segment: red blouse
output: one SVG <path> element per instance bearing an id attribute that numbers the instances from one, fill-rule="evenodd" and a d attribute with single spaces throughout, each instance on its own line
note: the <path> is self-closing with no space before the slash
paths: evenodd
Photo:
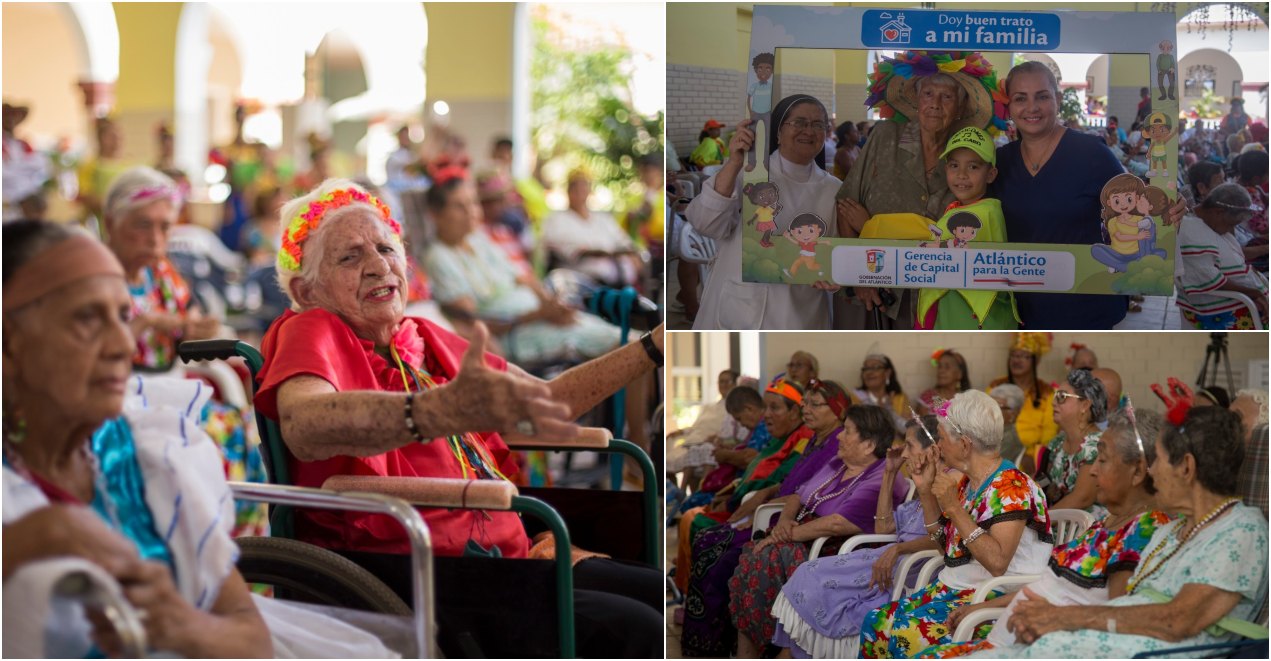
<path id="1" fill-rule="evenodd" d="M 254 402 L 266 416 L 278 420 L 277 391 L 292 376 L 311 375 L 327 380 L 338 391 L 366 390 L 404 392 L 403 380 L 396 366 L 375 352 L 372 342 L 360 338 L 336 315 L 321 309 L 298 313 L 287 311 L 272 326 L 261 344 L 265 361 L 258 378 L 261 385 Z M 365 457 L 339 456 L 311 463 L 290 459 L 291 478 L 296 485 L 318 488 L 332 475 L 408 476 L 462 478 L 461 468 L 444 438 L 427 444 L 410 443 L 386 453 Z M 484 512 L 468 510 L 420 509 L 430 529 L 435 553 L 442 556 L 460 556 L 470 538 L 486 548 L 497 545 L 505 557 L 526 557 L 529 543 L 518 515 L 508 512 Z M 325 547 L 387 553 L 409 553 L 409 543 L 400 525 L 387 515 L 316 510 L 297 512 L 297 535 L 302 540 Z M 424 367 L 438 385 L 449 381 L 457 373 L 467 342 L 426 320 L 415 318 L 424 346 Z M 513 478 L 518 470 L 506 445 L 497 433 L 479 434 L 505 477 Z M 506 372 L 507 362 L 487 353 L 486 362 L 490 368 Z"/>

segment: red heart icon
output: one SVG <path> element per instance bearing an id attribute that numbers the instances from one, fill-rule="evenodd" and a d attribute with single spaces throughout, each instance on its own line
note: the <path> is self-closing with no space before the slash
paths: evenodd
<path id="1" fill-rule="evenodd" d="M 889 29 L 884 31 L 884 35 L 888 41 L 895 40 L 898 35 L 898 31 L 895 29 Z"/>

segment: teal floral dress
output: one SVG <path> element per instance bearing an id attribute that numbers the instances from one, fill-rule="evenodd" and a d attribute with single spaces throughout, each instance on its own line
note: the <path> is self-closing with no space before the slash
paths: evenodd
<path id="1" fill-rule="evenodd" d="M 1175 532 L 1181 522 L 1174 521 L 1159 527 L 1144 550 L 1144 559 L 1131 579 L 1132 586 L 1138 576 L 1152 572 L 1134 592 L 1109 601 L 1107 606 L 1126 607 L 1157 603 L 1143 593 L 1143 588 L 1152 588 L 1172 599 L 1188 583 L 1205 585 L 1240 595 L 1240 601 L 1226 616 L 1248 621 L 1256 617 L 1266 600 L 1268 580 L 1268 524 L 1260 509 L 1237 504 L 1232 510 L 1198 532 L 1178 550 L 1179 542 Z M 1128 658 L 1142 652 L 1217 643 L 1232 639 L 1233 634 L 1211 627 L 1197 635 L 1181 641 L 1169 642 L 1146 636 L 1091 630 L 1054 632 L 1041 637 L 1030 646 L 1020 649 L 1016 658 Z M 1177 550 L 1159 570 L 1152 571 L 1161 560 Z"/>
<path id="2" fill-rule="evenodd" d="M 950 643 L 952 631 L 946 625 L 952 611 L 970 602 L 976 590 L 952 587 L 945 582 L 951 571 L 976 563 L 950 519 L 942 516 L 940 529 L 944 542 L 944 569 L 934 581 L 918 592 L 869 612 L 862 623 L 860 658 L 910 658 L 933 645 Z M 986 481 L 985 487 L 975 494 L 970 492 L 969 479 L 964 476 L 958 487 L 963 504 L 982 528 L 989 529 L 996 523 L 1024 519 L 1028 525 L 1016 556 L 1022 558 L 1038 553 L 1044 558 L 1053 539 L 1045 496 L 1034 481 L 1008 461 L 1004 461 L 997 473 Z M 1018 570 L 1014 559 L 1006 573 L 1032 573 Z M 987 635 L 989 626 L 985 625 L 976 637 Z M 1029 529 L 1035 533 L 1035 541 L 1030 540 Z"/>
<path id="3" fill-rule="evenodd" d="M 1147 512 L 1114 530 L 1104 527 L 1105 520 L 1096 521 L 1081 537 L 1053 550 L 1049 563 L 1051 574 L 1031 585 L 1031 589 L 1054 603 L 1071 601 L 1086 604 L 1107 602 L 1106 588 L 1109 575 L 1118 572 L 1131 571 L 1138 566 L 1144 549 L 1157 529 L 1170 521 L 1169 517 L 1161 512 Z M 1019 647 L 1006 624 L 1013 609 L 1011 605 L 1000 617 L 987 638 L 928 647 L 917 658 L 952 658 L 993 650 L 996 658 L 1010 658 Z"/>

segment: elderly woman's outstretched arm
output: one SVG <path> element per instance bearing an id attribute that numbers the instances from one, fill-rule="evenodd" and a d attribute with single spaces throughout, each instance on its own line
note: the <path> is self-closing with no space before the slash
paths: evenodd
<path id="1" fill-rule="evenodd" d="M 478 323 L 475 337 L 465 353 L 457 376 L 445 385 L 415 394 L 411 413 L 421 437 L 432 439 L 467 432 L 485 431 L 512 432 L 519 421 L 531 420 L 540 434 L 560 438 L 572 438 L 578 434 L 570 406 L 553 401 L 555 395 L 550 387 L 538 379 L 526 378 L 521 370 L 502 372 L 489 368 L 484 361 L 488 331 Z M 316 461 L 342 455 L 363 457 L 374 456 L 406 445 L 414 440 L 405 423 L 405 393 L 366 391 L 339 391 L 325 379 L 304 375 L 288 379 L 278 388 L 277 405 L 281 430 L 288 448 L 300 461 Z"/>
<path id="2" fill-rule="evenodd" d="M 657 368 L 638 341 L 609 352 L 600 357 L 574 367 L 548 382 L 552 401 L 569 406 L 569 418 L 574 420 L 635 379 Z M 663 326 L 659 325 L 650 335 L 658 351 L 663 351 Z M 515 367 L 515 373 L 529 380 L 541 383 L 542 381 Z M 514 366 L 509 364 L 509 371 L 513 371 Z"/>

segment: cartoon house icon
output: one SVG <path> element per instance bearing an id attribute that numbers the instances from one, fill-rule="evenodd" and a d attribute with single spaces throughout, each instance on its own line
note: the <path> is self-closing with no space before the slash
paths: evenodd
<path id="1" fill-rule="evenodd" d="M 880 27 L 881 39 L 882 43 L 887 44 L 909 44 L 911 29 L 905 22 L 903 13 L 899 13 L 894 20 L 889 20 Z M 879 17 L 884 20 L 893 18 L 888 13 L 883 13 Z"/>

